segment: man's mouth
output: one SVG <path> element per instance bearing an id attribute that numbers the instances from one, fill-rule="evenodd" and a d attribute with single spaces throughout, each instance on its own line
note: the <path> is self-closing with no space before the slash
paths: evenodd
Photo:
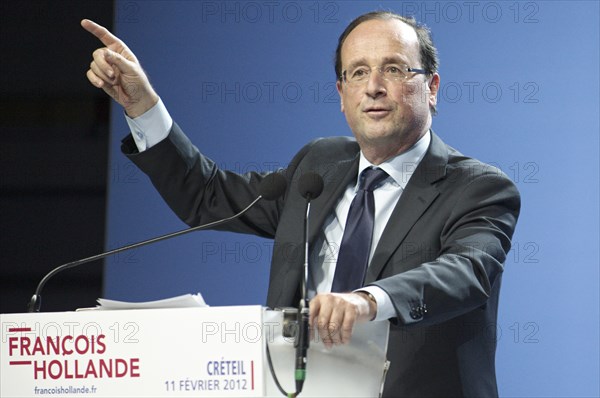
<path id="1" fill-rule="evenodd" d="M 369 117 L 376 118 L 380 118 L 384 117 L 389 114 L 391 110 L 387 108 L 383 107 L 366 107 L 363 112 L 367 114 Z"/>

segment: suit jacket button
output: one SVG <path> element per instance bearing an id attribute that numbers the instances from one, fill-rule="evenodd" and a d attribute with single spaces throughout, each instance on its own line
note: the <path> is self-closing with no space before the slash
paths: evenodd
<path id="1" fill-rule="evenodd" d="M 412 310 L 411 308 L 410 314 L 411 318 L 417 320 L 415 319 L 419 319 L 421 316 L 418 311 L 417 309 L 413 308 Z"/>

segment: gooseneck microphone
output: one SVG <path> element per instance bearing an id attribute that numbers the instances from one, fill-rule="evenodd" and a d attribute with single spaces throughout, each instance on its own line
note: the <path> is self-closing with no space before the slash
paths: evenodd
<path id="1" fill-rule="evenodd" d="M 324 186 L 324 182 L 322 177 L 318 174 L 314 172 L 307 172 L 300 177 L 298 181 L 298 189 L 301 195 L 308 201 L 315 199 L 320 196 L 323 190 Z"/>
<path id="2" fill-rule="evenodd" d="M 266 176 L 261 182 L 258 190 L 259 196 L 255 199 L 245 208 L 239 212 L 227 218 L 179 231 L 171 233 L 115 249 L 89 257 L 78 260 L 61 265 L 51 270 L 39 283 L 33 296 L 28 306 L 28 312 L 39 312 L 41 307 L 41 292 L 44 286 L 50 278 L 61 271 L 110 256 L 125 251 L 165 240 L 196 231 L 207 229 L 226 223 L 239 217 L 245 213 L 262 199 L 269 200 L 275 200 L 284 194 L 287 186 L 286 179 L 280 174 L 275 172 Z"/>
<path id="3" fill-rule="evenodd" d="M 298 182 L 298 188 L 300 193 L 306 200 L 306 208 L 304 220 L 304 259 L 302 283 L 302 296 L 299 303 L 298 312 L 298 335 L 295 343 L 296 351 L 296 363 L 295 372 L 296 396 L 302 391 L 304 382 L 306 378 L 307 353 L 309 346 L 309 313 L 308 290 L 307 284 L 309 267 L 309 220 L 311 200 L 315 199 L 320 196 L 323 190 L 324 184 L 322 177 L 318 174 L 313 172 L 308 172 L 301 176 Z"/>

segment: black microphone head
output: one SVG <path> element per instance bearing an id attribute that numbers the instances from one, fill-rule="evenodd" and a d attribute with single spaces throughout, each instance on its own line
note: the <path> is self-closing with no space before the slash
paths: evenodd
<path id="1" fill-rule="evenodd" d="M 273 172 L 265 177 L 261 182 L 259 186 L 259 194 L 263 198 L 267 200 L 274 200 L 278 198 L 283 195 L 287 187 L 287 183 L 285 177 L 279 173 Z"/>
<path id="2" fill-rule="evenodd" d="M 300 193 L 305 199 L 310 200 L 315 199 L 320 196 L 323 190 L 324 186 L 324 182 L 321 176 L 314 172 L 307 172 L 300 177 L 298 181 L 298 188 Z"/>

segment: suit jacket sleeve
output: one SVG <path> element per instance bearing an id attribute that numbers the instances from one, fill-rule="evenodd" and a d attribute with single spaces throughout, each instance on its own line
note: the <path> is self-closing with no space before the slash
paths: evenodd
<path id="1" fill-rule="evenodd" d="M 200 225 L 231 216 L 243 209 L 259 196 L 259 185 L 268 172 L 261 173 L 255 172 L 240 174 L 220 169 L 212 160 L 202 154 L 189 140 L 175 122 L 169 135 L 162 141 L 140 154 L 130 134 L 122 140 L 122 152 L 149 177 L 152 183 L 165 201 L 181 220 L 190 226 Z M 256 235 L 272 239 L 275 235 L 279 224 L 280 215 L 290 191 L 292 175 L 313 143 L 309 144 L 299 152 L 287 167 L 275 171 L 284 175 L 288 182 L 287 190 L 282 197 L 273 201 L 261 200 L 243 216 L 215 229 Z"/>
<path id="2" fill-rule="evenodd" d="M 253 172 L 241 175 L 219 169 L 213 161 L 201 154 L 180 129 L 175 122 L 169 134 L 163 141 L 139 154 L 131 137 L 127 136 L 122 142 L 122 152 L 147 175 L 161 196 L 180 219 L 190 226 L 195 226 L 231 216 L 249 205 L 259 194 L 258 187 L 265 174 Z M 279 209 L 284 199 L 273 201 L 262 200 L 258 203 L 242 217 L 227 224 L 226 229 L 234 232 L 247 233 L 265 237 L 273 237 L 277 228 Z"/>
<path id="3" fill-rule="evenodd" d="M 442 181 L 434 184 L 439 192 L 439 196 L 416 224 L 385 268 L 379 280 L 372 283 L 386 290 L 392 301 L 398 317 L 391 322 L 406 326 L 419 325 L 424 326 L 437 324 L 486 306 L 489 299 L 496 302 L 504 262 L 511 246 L 511 238 L 519 215 L 520 199 L 516 187 L 501 171 L 479 162 L 469 162 L 468 171 L 453 172 Z"/>

